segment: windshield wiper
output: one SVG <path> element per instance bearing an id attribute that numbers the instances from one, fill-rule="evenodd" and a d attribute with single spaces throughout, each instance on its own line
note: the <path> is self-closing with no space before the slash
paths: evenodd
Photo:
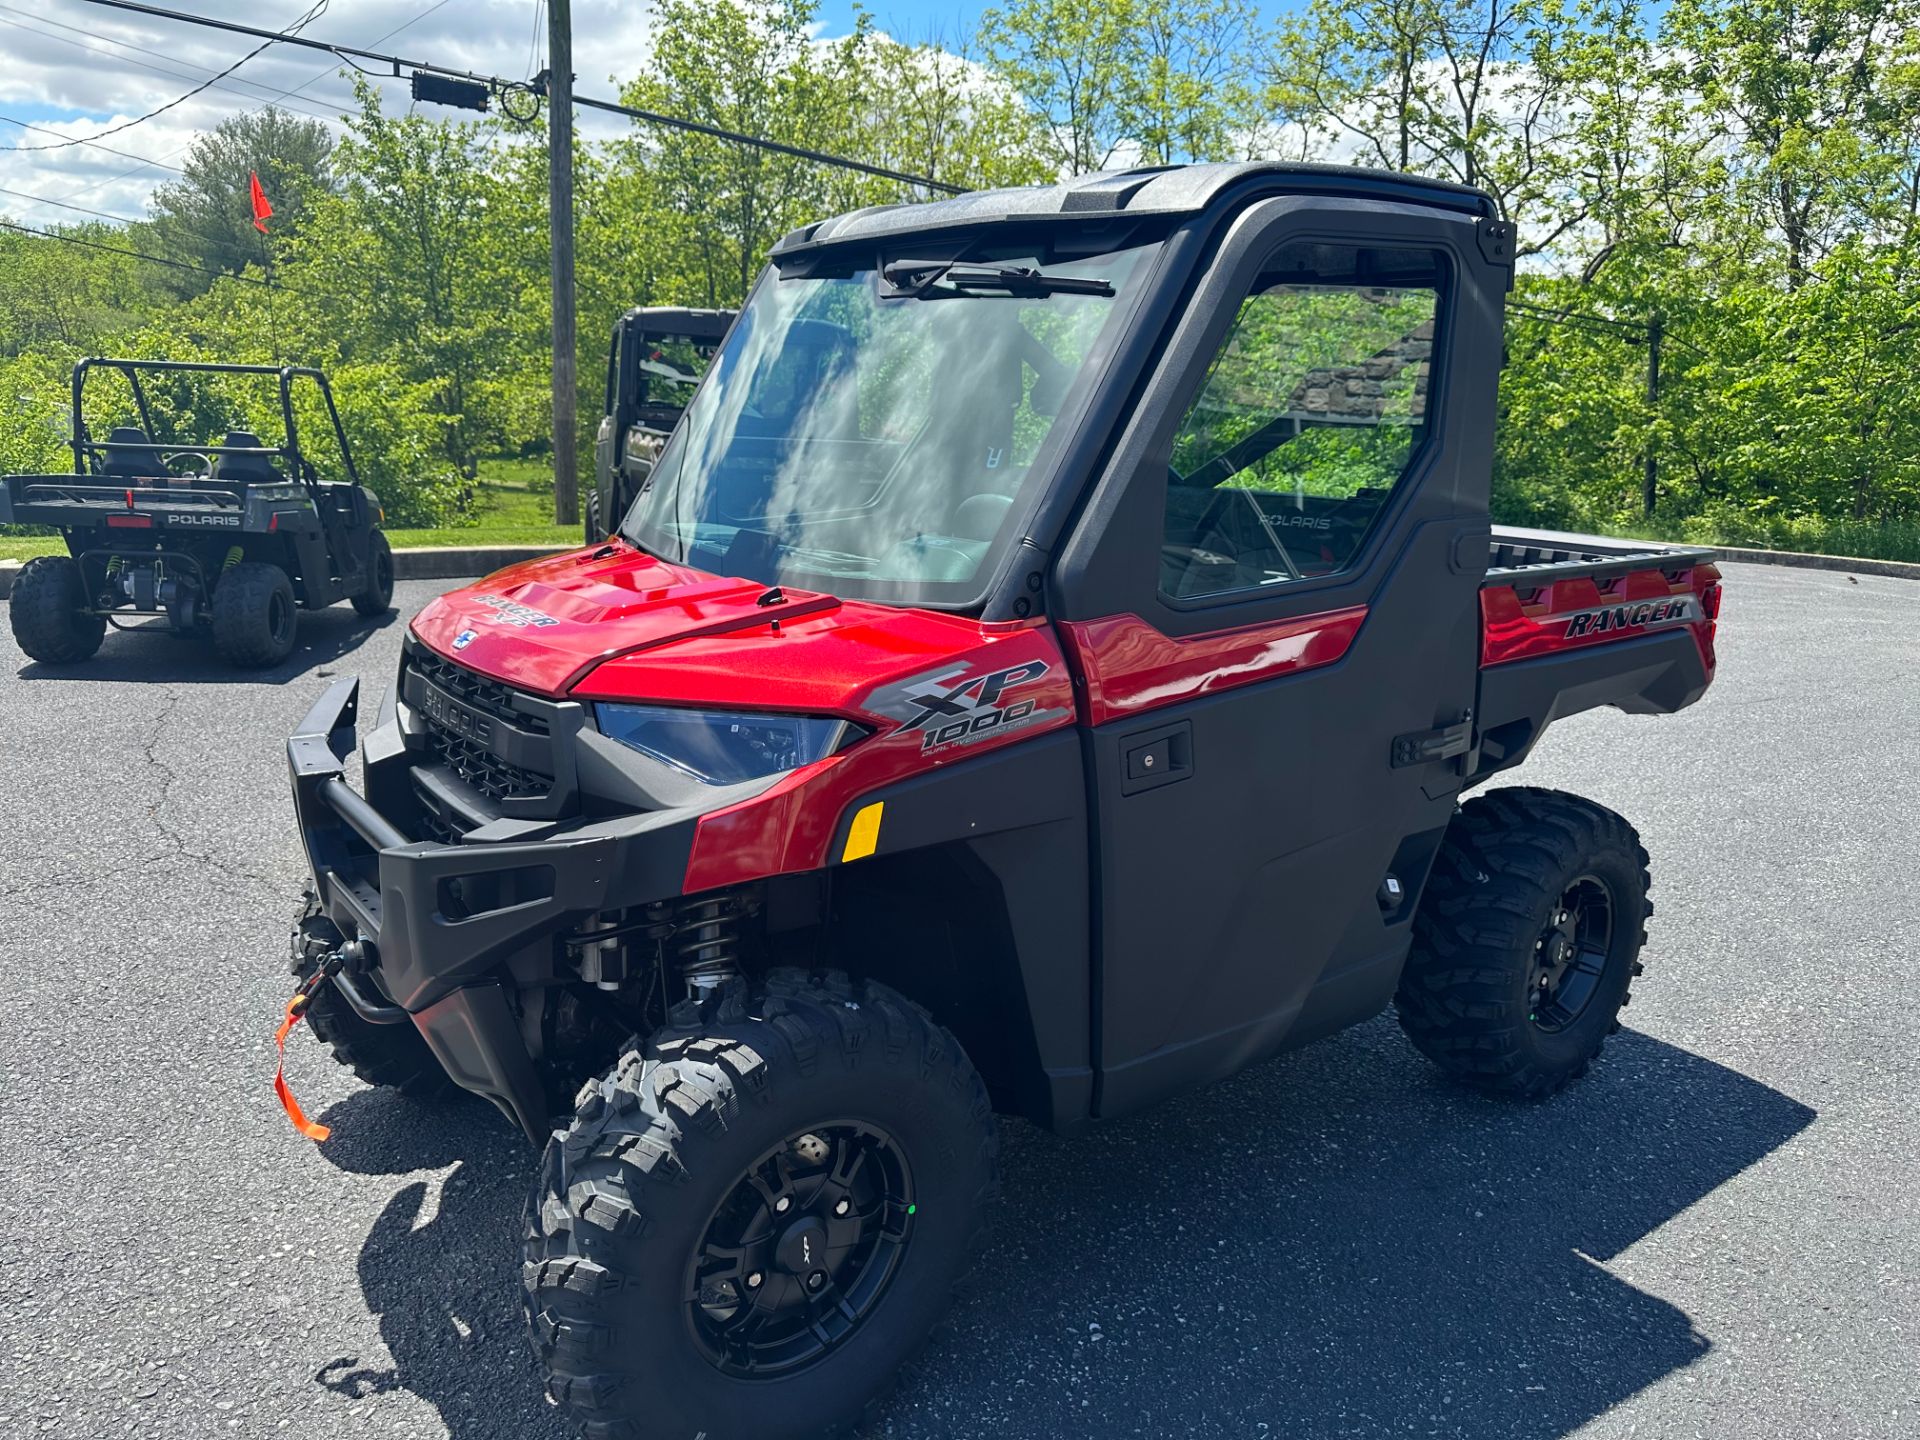
<path id="1" fill-rule="evenodd" d="M 1116 291 L 1106 279 L 1049 274 L 1031 267 L 966 266 L 944 261 L 895 261 L 881 269 L 886 298 L 939 298 L 993 290 L 1018 295 L 1044 295 L 1058 293 L 1112 296 Z"/>

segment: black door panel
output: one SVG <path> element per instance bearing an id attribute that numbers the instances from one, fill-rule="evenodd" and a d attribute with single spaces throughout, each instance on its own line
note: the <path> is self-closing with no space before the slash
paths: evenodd
<path id="1" fill-rule="evenodd" d="M 1230 229 L 1056 567 L 1057 614 L 1069 624 L 1131 614 L 1176 641 L 1365 605 L 1366 617 L 1343 655 L 1314 669 L 1222 688 L 1168 686 L 1158 709 L 1083 730 L 1097 846 L 1095 1045 L 1096 1114 L 1117 1115 L 1374 1012 L 1390 997 L 1408 942 L 1412 901 L 1383 905 L 1383 880 L 1399 866 L 1402 893 L 1416 892 L 1461 783 L 1457 758 L 1393 765 L 1394 738 L 1457 722 L 1472 702 L 1477 669 L 1479 569 L 1458 563 L 1464 536 L 1485 534 L 1493 403 L 1490 367 L 1455 360 L 1499 344 L 1499 297 L 1507 275 L 1484 262 L 1471 219 L 1369 202 L 1286 199 L 1253 207 Z M 1207 507 L 1168 505 L 1169 480 L 1229 485 L 1261 455 L 1294 464 L 1284 445 L 1314 425 L 1329 386 L 1350 380 L 1344 423 L 1385 425 L 1386 396 L 1367 411 L 1369 378 L 1393 374 L 1391 365 L 1321 360 L 1310 379 L 1283 376 L 1265 396 L 1238 382 L 1224 392 L 1249 418 L 1202 416 L 1222 431 L 1214 462 L 1194 453 L 1196 396 L 1218 407 L 1223 348 L 1257 343 L 1307 352 L 1321 314 L 1367 315 L 1345 281 L 1328 307 L 1317 276 L 1295 286 L 1271 269 L 1301 251 L 1301 239 L 1363 257 L 1366 248 L 1428 247 L 1436 262 L 1416 398 L 1403 389 L 1398 481 L 1384 494 L 1370 474 L 1330 495 L 1310 469 L 1286 491 L 1265 475 L 1240 478 L 1205 537 L 1171 531 Z M 1223 595 L 1164 594 L 1168 542 L 1187 540 L 1189 550 L 1238 549 L 1239 590 Z M 1143 760 L 1160 738 L 1178 734 L 1186 750 L 1179 780 L 1142 785 Z M 1341 431 L 1323 452 L 1366 458 L 1372 436 Z M 1251 298 L 1275 301 L 1284 329 L 1258 332 Z M 1384 289 L 1382 315 L 1399 292 Z"/>

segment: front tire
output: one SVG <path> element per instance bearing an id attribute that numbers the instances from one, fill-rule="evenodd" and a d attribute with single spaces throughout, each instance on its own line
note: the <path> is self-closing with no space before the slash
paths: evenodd
<path id="1" fill-rule="evenodd" d="M 243 562 L 224 572 L 217 581 L 212 602 L 213 637 L 218 650 L 232 664 L 248 668 L 270 667 L 286 659 L 294 647 L 297 610 L 292 584 L 284 569 L 262 562 Z"/>
<path id="2" fill-rule="evenodd" d="M 1619 815 L 1580 797 L 1538 788 L 1516 787 L 1496 790 L 1462 805 L 1449 829 L 1415 918 L 1413 946 L 1394 1001 L 1400 1022 L 1417 1049 L 1454 1077 L 1477 1088 L 1527 1098 L 1549 1096 L 1583 1074 L 1619 1025 L 1618 1012 L 1628 1003 L 1650 914 L 1648 857 L 1632 827 Z"/>
<path id="3" fill-rule="evenodd" d="M 22 651 L 34 660 L 51 664 L 73 663 L 92 657 L 102 645 L 106 627 L 106 618 L 90 611 L 79 566 L 71 556 L 47 556 L 31 558 L 16 578 L 8 601 L 11 630 Z"/>
<path id="4" fill-rule="evenodd" d="M 367 617 L 377 617 L 391 612 L 394 581 L 394 568 L 391 546 L 383 531 L 376 528 L 370 533 L 368 559 L 370 583 L 368 589 L 352 597 L 350 602 L 357 613 Z"/>
<path id="5" fill-rule="evenodd" d="M 662 1032 L 581 1091 L 573 1121 L 550 1140 L 528 1210 L 523 1303 L 549 1393 L 595 1436 L 784 1440 L 833 1435 L 860 1421 L 940 1320 L 978 1239 L 995 1182 L 996 1132 L 984 1085 L 953 1037 L 907 1000 L 878 985 L 778 970 L 755 993 L 738 984 L 696 1028 Z"/>

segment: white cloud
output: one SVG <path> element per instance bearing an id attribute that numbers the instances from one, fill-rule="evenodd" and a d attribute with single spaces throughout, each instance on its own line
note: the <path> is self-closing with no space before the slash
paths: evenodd
<path id="1" fill-rule="evenodd" d="M 0 0 L 0 114 L 85 140 L 165 104 L 218 73 L 260 42 L 252 38 L 67 0 Z M 339 63 L 322 52 L 276 44 L 215 87 L 98 144 L 39 151 L 0 151 L 0 188 L 124 217 L 142 217 L 152 188 L 170 178 L 196 135 L 232 115 L 271 103 L 336 122 L 352 97 Z M 517 79 L 545 65 L 544 11 L 537 32 L 533 0 L 334 0 L 302 33 L 311 38 L 375 49 L 408 58 Z M 651 7 L 626 0 L 574 0 L 575 83 L 582 92 L 614 98 L 613 76 L 629 77 L 639 68 L 650 43 Z M 195 0 L 186 7 L 207 16 L 265 28 L 282 28 L 301 14 L 301 0 Z M 90 217 L 0 193 L 0 215 L 36 226 Z M 0 146 L 59 145 L 58 136 L 0 122 Z M 408 81 L 386 78 L 380 82 L 395 110 L 409 105 Z M 582 112 L 582 133 L 613 133 L 625 123 Z"/>

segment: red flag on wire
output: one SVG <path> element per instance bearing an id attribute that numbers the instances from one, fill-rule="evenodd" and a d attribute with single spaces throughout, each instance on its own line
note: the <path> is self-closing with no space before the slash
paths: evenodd
<path id="1" fill-rule="evenodd" d="M 266 221 L 274 212 L 265 194 L 257 173 L 250 171 L 250 184 L 253 219 L 252 225 L 263 234 L 267 233 Z"/>

